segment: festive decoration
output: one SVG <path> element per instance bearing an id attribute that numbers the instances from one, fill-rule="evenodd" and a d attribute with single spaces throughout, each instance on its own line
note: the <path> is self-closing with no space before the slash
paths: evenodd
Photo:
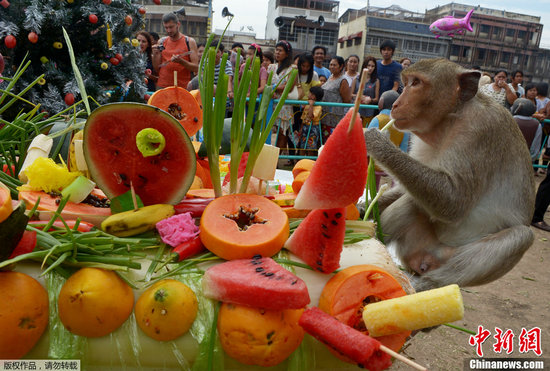
<path id="1" fill-rule="evenodd" d="M 120 53 L 116 53 L 115 56 L 115 58 L 119 60 L 120 63 L 123 59 L 123 55 Z"/>
<path id="2" fill-rule="evenodd" d="M 7 48 L 11 49 L 15 48 L 17 42 L 15 37 L 12 35 L 7 35 L 4 40 L 4 44 L 5 44 Z"/>
<path id="3" fill-rule="evenodd" d="M 140 7 L 138 10 L 141 15 L 145 15 L 146 13 L 146 9 L 144 7 Z"/>
<path id="4" fill-rule="evenodd" d="M 71 93 L 67 93 L 64 98 L 65 103 L 69 106 L 72 106 L 74 104 L 75 98 L 73 94 Z"/>
<path id="5" fill-rule="evenodd" d="M 122 40 L 124 43 L 130 43 L 131 42 L 129 38 L 127 37 Z"/>
<path id="6" fill-rule="evenodd" d="M 117 66 L 120 62 L 117 58 L 113 57 L 110 58 L 110 63 L 115 66 Z"/>
<path id="7" fill-rule="evenodd" d="M 109 24 L 107 24 L 106 28 L 106 35 L 108 48 L 111 49 L 112 47 L 112 32 L 110 28 Z"/>
<path id="8" fill-rule="evenodd" d="M 145 23 L 145 19 L 140 13 L 140 9 L 145 7 L 142 1 L 132 0 L 74 0 L 71 5 L 68 0 L 0 0 L 0 33 L 0 53 L 4 54 L 6 64 L 3 77 L 12 77 L 25 56 L 31 62 L 14 87 L 13 91 L 22 91 L 38 77 L 44 75 L 45 85 L 36 84 L 27 92 L 25 98 L 51 113 L 57 113 L 67 108 L 64 98 L 68 92 L 74 94 L 76 103 L 79 99 L 80 91 L 70 61 L 68 47 L 62 32 L 63 28 L 67 31 L 74 50 L 75 59 L 81 73 L 87 94 L 101 104 L 113 101 L 133 101 L 142 102 L 147 88 L 143 81 L 146 67 L 146 60 L 140 49 L 132 46 L 131 40 Z M 4 90 L 10 82 L 6 79 L 0 79 L 0 90 Z M 2 114 L 4 120 L 10 119 L 13 110 Z M 111 57 L 116 58 L 118 63 L 116 67 L 109 62 Z M 131 26 L 127 24 L 125 19 L 128 15 L 132 20 Z M 105 91 L 112 91 L 111 98 L 105 95 Z"/>
<path id="9" fill-rule="evenodd" d="M 432 33 L 434 33 L 436 38 L 443 36 L 447 36 L 452 37 L 456 34 L 461 35 L 466 31 L 473 31 L 472 27 L 470 23 L 470 18 L 473 13 L 474 9 L 471 9 L 464 18 L 460 19 L 454 17 L 450 15 L 439 19 L 432 23 L 429 28 Z"/>
<path id="10" fill-rule="evenodd" d="M 36 32 L 33 31 L 28 34 L 28 40 L 32 43 L 34 44 L 37 43 L 38 39 L 38 36 Z"/>
<path id="11" fill-rule="evenodd" d="M 46 84 L 46 81 L 43 77 L 39 79 L 38 84 L 43 86 L 44 85 Z"/>
<path id="12" fill-rule="evenodd" d="M 137 47 L 139 46 L 139 40 L 135 39 L 132 39 L 131 42 L 132 46 Z"/>
<path id="13" fill-rule="evenodd" d="M 125 18 L 125 22 L 128 26 L 132 25 L 133 20 L 131 16 L 129 15 L 128 14 Z"/>
<path id="14" fill-rule="evenodd" d="M 154 3 L 157 5 L 161 5 L 161 0 L 154 0 Z"/>

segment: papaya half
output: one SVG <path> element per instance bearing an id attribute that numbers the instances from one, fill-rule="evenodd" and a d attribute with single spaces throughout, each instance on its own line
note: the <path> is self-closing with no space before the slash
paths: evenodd
<path id="1" fill-rule="evenodd" d="M 217 198 L 208 204 L 201 218 L 199 236 L 205 247 L 221 258 L 228 260 L 251 258 L 256 255 L 260 255 L 270 257 L 280 250 L 289 235 L 289 224 L 287 215 L 273 202 L 262 196 L 251 194 L 233 194 Z"/>

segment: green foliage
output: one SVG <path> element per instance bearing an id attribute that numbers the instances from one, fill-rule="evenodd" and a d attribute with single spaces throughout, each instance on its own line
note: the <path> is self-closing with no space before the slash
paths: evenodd
<path id="1" fill-rule="evenodd" d="M 4 76 L 11 77 L 27 53 L 31 63 L 27 72 L 17 82 L 16 91 L 22 90 L 37 77 L 44 74 L 43 84 L 35 85 L 24 97 L 50 113 L 56 113 L 68 107 L 63 98 L 70 92 L 75 96 L 75 101 L 79 100 L 80 90 L 74 75 L 62 29 L 66 29 L 72 43 L 76 61 L 83 78 L 87 94 L 101 103 L 124 100 L 142 101 L 146 90 L 144 82 L 144 72 L 146 68 L 146 61 L 140 52 L 139 46 L 132 46 L 131 41 L 135 35 L 144 25 L 144 17 L 138 12 L 141 6 L 137 0 L 113 0 L 108 6 L 100 0 L 75 0 L 71 1 L 53 0 L 12 0 L 7 8 L 0 8 L 0 53 L 4 56 L 6 64 Z M 10 34 L 17 38 L 17 46 L 10 50 L 4 45 L 3 38 Z M 122 56 L 122 61 L 116 66 L 109 60 L 118 54 Z M 32 43 L 27 37 L 32 31 L 38 35 L 38 42 Z M 98 21 L 95 25 L 89 21 L 89 14 L 97 15 Z M 112 34 L 112 47 L 108 45 L 108 27 Z M 125 19 L 129 15 L 132 19 L 131 25 L 127 25 Z M 0 89 L 6 86 L 8 81 L 0 82 Z M 61 48 L 54 47 L 54 43 L 61 43 Z M 126 85 L 133 80 L 132 89 Z M 102 68 L 103 63 L 107 64 L 107 69 Z"/>

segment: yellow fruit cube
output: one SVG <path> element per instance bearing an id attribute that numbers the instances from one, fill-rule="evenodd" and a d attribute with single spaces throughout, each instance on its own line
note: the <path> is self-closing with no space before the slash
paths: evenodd
<path id="1" fill-rule="evenodd" d="M 363 309 L 363 319 L 370 336 L 376 337 L 386 335 L 398 333 L 407 330 L 412 331 L 462 319 L 464 314 L 463 299 L 457 284 L 451 285 L 410 295 L 369 304 Z"/>

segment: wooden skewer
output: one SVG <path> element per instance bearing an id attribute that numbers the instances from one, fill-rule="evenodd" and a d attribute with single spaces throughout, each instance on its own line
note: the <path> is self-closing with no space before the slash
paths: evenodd
<path id="1" fill-rule="evenodd" d="M 175 70 L 174 73 L 174 86 L 176 87 L 178 86 L 177 75 L 177 70 Z"/>
<path id="2" fill-rule="evenodd" d="M 383 345 L 380 345 L 380 350 L 390 355 L 396 359 L 418 370 L 425 371 L 427 371 L 427 368 L 418 364 L 411 360 L 407 358 L 387 347 Z"/>
<path id="3" fill-rule="evenodd" d="M 367 69 L 363 69 L 362 71 L 359 89 L 355 100 L 355 104 L 353 108 L 354 109 L 349 127 L 348 128 L 348 133 L 350 133 L 354 125 L 358 112 L 361 101 L 362 96 L 364 87 L 366 82 L 367 73 Z"/>
<path id="4" fill-rule="evenodd" d="M 137 200 L 135 190 L 133 186 L 133 184 L 131 180 L 130 182 L 130 187 L 132 198 L 134 208 L 134 212 L 136 210 L 138 210 Z"/>

